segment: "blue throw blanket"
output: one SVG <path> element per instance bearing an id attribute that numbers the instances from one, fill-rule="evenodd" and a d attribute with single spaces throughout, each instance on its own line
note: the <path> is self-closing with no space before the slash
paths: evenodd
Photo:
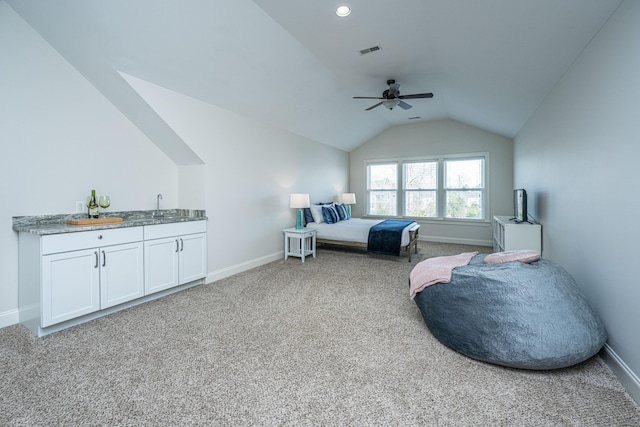
<path id="1" fill-rule="evenodd" d="M 402 236 L 402 230 L 415 221 L 388 219 L 372 227 L 369 232 L 367 250 L 373 253 L 398 256 L 400 252 Z"/>

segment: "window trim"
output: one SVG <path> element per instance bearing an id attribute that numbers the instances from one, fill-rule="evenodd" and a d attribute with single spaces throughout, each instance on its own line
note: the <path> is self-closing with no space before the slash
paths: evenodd
<path id="1" fill-rule="evenodd" d="M 405 218 L 427 223 L 432 222 L 448 222 L 461 224 L 465 223 L 474 224 L 490 222 L 491 217 L 490 194 L 490 152 L 477 152 L 473 153 L 448 154 L 429 156 L 403 157 L 376 159 L 364 159 L 364 186 L 366 204 L 364 217 L 380 219 L 385 217 L 396 218 Z M 477 159 L 484 158 L 483 180 L 484 184 L 483 195 L 484 217 L 480 219 L 472 218 L 453 218 L 445 217 L 445 191 L 444 160 L 453 160 Z M 405 215 L 405 202 L 404 163 L 410 163 L 429 162 L 437 160 L 437 217 L 418 217 Z M 374 215 L 369 212 L 370 202 L 370 194 L 368 170 L 368 165 L 383 164 L 390 164 L 396 163 L 397 180 L 396 197 L 396 216 Z"/>
<path id="2" fill-rule="evenodd" d="M 401 212 L 403 216 L 408 218 L 413 216 L 406 215 L 406 203 L 407 199 L 406 194 L 408 191 L 415 192 L 431 192 L 435 191 L 436 209 L 436 216 L 415 216 L 415 218 L 432 219 L 437 219 L 441 204 L 439 192 L 441 180 L 440 175 L 441 163 L 436 159 L 421 159 L 417 160 L 413 159 L 414 160 L 406 160 L 399 162 L 402 169 L 401 173 L 402 187 L 400 191 L 401 195 Z M 435 163 L 436 167 L 435 188 L 415 189 L 408 190 L 406 186 L 406 177 L 405 175 L 406 165 L 416 163 Z"/>
<path id="3" fill-rule="evenodd" d="M 396 169 L 396 187 L 394 190 L 390 189 L 375 189 L 372 191 L 386 191 L 395 193 L 396 201 L 396 215 L 391 217 L 395 218 L 400 217 L 398 214 L 398 199 L 401 197 L 398 182 L 399 177 L 400 179 L 401 173 L 399 170 L 402 164 L 397 160 L 393 160 L 389 161 L 381 161 L 365 162 L 365 183 L 366 205 L 365 211 L 367 216 L 379 218 L 384 217 L 388 217 L 388 215 L 378 215 L 370 214 L 369 211 L 371 204 L 371 200 L 370 196 L 372 189 L 370 188 L 369 173 L 369 166 L 382 165 L 395 165 Z"/>
<path id="4" fill-rule="evenodd" d="M 447 157 L 443 158 L 442 163 L 442 168 L 443 180 L 441 189 L 443 202 L 442 209 L 442 215 L 444 219 L 469 220 L 473 219 L 479 221 L 484 221 L 486 218 L 486 197 L 485 192 L 487 187 L 486 178 L 487 162 L 485 156 L 464 156 L 455 158 Z M 479 160 L 479 159 L 483 159 L 481 182 L 482 180 L 482 187 L 464 188 L 454 187 L 448 188 L 446 184 L 446 169 L 445 165 L 447 161 Z M 447 216 L 446 196 L 448 191 L 481 191 L 483 196 L 482 199 L 482 204 L 484 207 L 483 211 L 485 218 L 456 218 Z"/>

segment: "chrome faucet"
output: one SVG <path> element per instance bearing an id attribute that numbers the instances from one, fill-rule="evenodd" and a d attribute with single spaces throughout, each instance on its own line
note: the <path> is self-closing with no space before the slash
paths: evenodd
<path id="1" fill-rule="evenodd" d="M 157 197 L 157 208 L 155 216 L 159 217 L 163 215 L 160 213 L 160 200 L 163 199 L 162 194 L 158 194 Z"/>

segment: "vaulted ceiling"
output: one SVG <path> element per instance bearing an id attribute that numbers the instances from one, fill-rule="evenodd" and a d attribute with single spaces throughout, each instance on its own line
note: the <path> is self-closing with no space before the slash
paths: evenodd
<path id="1" fill-rule="evenodd" d="M 334 14 L 338 1 L 312 0 L 6 0 L 8 4 L 178 164 L 193 163 L 192 153 L 180 147 L 183 142 L 122 77 L 121 72 L 349 152 L 391 126 L 445 118 L 450 118 L 509 137 L 515 135 L 622 0 L 347 0 L 353 11 L 346 19 Z M 399 82 L 401 94 L 433 92 L 435 98 L 406 101 L 413 106 L 410 110 L 378 108 L 365 112 L 376 100 L 354 100 L 352 96 L 380 96 L 390 78 Z M 362 55 L 360 51 L 377 45 L 381 49 Z"/>

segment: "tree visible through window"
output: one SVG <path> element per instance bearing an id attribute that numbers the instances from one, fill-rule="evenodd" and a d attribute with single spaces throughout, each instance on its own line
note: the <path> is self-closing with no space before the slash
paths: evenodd
<path id="1" fill-rule="evenodd" d="M 437 185 L 438 161 L 430 161 L 428 162 L 418 162 L 404 163 L 404 212 L 405 216 L 421 217 L 437 217 Z"/>
<path id="2" fill-rule="evenodd" d="M 458 219 L 484 220 L 486 216 L 484 200 L 486 196 L 485 179 L 485 168 L 486 154 L 476 155 L 432 158 L 428 159 L 412 159 L 366 164 L 367 206 L 367 215 L 393 217 L 401 216 L 413 218 Z"/>
<path id="3" fill-rule="evenodd" d="M 368 209 L 368 214 L 372 215 L 397 216 L 397 163 L 378 164 L 371 164 L 367 166 L 367 177 L 369 202 Z"/>
<path id="4" fill-rule="evenodd" d="M 444 161 L 445 189 L 445 218 L 459 218 L 484 219 L 484 158 L 475 158 L 473 159 L 457 159 Z"/>

